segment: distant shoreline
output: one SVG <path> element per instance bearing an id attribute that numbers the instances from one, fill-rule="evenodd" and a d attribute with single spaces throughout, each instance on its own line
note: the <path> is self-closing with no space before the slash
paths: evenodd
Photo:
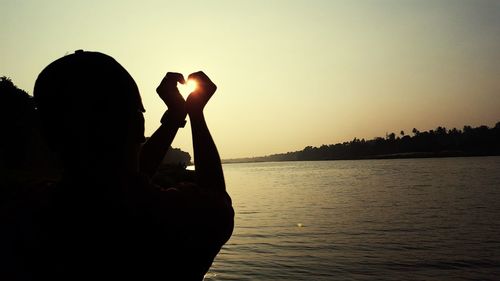
<path id="1" fill-rule="evenodd" d="M 354 158 L 342 158 L 328 159 L 288 160 L 275 160 L 271 159 L 265 160 L 266 159 L 251 160 L 246 158 L 242 158 L 222 160 L 222 164 L 229 164 L 252 163 L 282 162 L 324 161 L 363 160 L 374 160 L 397 159 L 411 159 L 434 158 L 445 158 L 468 157 L 491 157 L 500 156 L 496 154 L 467 154 L 463 152 L 454 152 L 445 151 L 441 152 L 424 152 L 404 153 L 400 153 L 380 155 L 362 157 Z"/>
<path id="2" fill-rule="evenodd" d="M 497 122 L 493 128 L 483 125 L 475 128 L 465 125 L 462 130 L 454 128 L 450 130 L 440 126 L 433 130 L 421 132 L 414 127 L 411 136 L 402 131 L 397 135 L 393 133 L 386 133 L 385 138 L 379 137 L 369 140 L 355 138 L 351 141 L 334 144 L 324 144 L 318 147 L 308 146 L 302 150 L 258 157 L 253 157 L 226 159 L 223 163 L 275 162 L 288 161 L 346 160 L 377 159 L 435 158 L 451 157 L 500 156 L 500 122 Z"/>

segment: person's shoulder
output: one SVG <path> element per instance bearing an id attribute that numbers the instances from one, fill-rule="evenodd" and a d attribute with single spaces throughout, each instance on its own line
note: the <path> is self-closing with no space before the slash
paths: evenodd
<path id="1" fill-rule="evenodd" d="M 9 197 L 4 199 L 2 206 L 4 213 L 9 213 L 11 214 L 21 210 L 27 211 L 46 207 L 51 199 L 57 187 L 56 182 L 50 181 L 44 181 L 22 186 L 18 186 L 14 192 L 11 193 Z"/>
<path id="2" fill-rule="evenodd" d="M 56 186 L 53 182 L 44 182 L 21 188 L 0 206 L 0 229 L 2 229 L 1 237 L 2 243 L 9 243 L 8 249 L 12 249 L 4 255 L 12 255 L 17 251 L 22 249 L 17 246 L 29 243 L 34 243 L 37 239 L 40 228 L 45 226 L 51 207 L 52 195 Z"/>

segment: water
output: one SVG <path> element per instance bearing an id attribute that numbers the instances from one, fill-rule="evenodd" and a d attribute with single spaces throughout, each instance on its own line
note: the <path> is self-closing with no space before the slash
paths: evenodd
<path id="1" fill-rule="evenodd" d="M 500 280 L 500 157 L 465 158 L 298 162 L 231 164 L 223 165 L 228 189 L 232 197 L 236 213 L 236 226 L 232 237 L 218 255 L 205 280 Z"/>

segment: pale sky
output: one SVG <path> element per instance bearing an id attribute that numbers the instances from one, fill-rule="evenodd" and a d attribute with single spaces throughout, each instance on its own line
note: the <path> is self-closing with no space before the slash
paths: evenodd
<path id="1" fill-rule="evenodd" d="M 158 126 L 165 107 L 154 91 L 167 70 L 186 74 L 200 70 L 205 71 L 218 86 L 218 90 L 206 108 L 206 117 L 222 158 L 257 156 L 299 150 L 309 145 L 317 146 L 351 140 L 355 137 L 367 139 L 403 130 L 409 134 L 414 126 L 422 131 L 441 126 L 461 128 L 464 124 L 493 126 L 500 118 L 500 1 L 458 0 L 332 1 L 276 1 L 272 0 L 224 1 L 100 1 L 0 0 L 0 76 L 9 76 L 17 86 L 31 93 L 37 76 L 43 68 L 56 59 L 79 49 L 102 52 L 112 56 L 128 70 L 138 84 L 146 110 L 146 135 L 150 135 Z M 173 145 L 192 153 L 190 131 L 188 125 L 179 134 Z"/>

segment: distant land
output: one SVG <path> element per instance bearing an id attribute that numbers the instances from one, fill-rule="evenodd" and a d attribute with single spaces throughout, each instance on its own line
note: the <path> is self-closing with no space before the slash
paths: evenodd
<path id="1" fill-rule="evenodd" d="M 369 140 L 355 138 L 351 141 L 317 147 L 307 146 L 303 150 L 258 157 L 227 159 L 222 163 L 272 162 L 281 161 L 303 161 L 336 160 L 379 159 L 414 158 L 449 157 L 472 156 L 500 156 L 500 122 L 497 122 L 493 128 L 483 125 L 474 128 L 466 125 L 462 129 L 439 127 L 433 130 L 421 132 L 415 127 L 412 131 L 412 135 L 407 135 L 403 130 L 398 134 L 392 133 L 386 134 L 385 138 L 379 137 Z"/>

